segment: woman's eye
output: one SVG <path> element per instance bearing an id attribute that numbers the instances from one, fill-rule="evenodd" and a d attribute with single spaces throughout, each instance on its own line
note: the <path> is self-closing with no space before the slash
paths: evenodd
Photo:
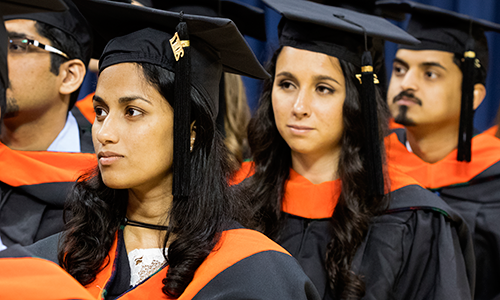
<path id="1" fill-rule="evenodd" d="M 126 115 L 131 116 L 133 117 L 142 115 L 142 112 L 137 109 L 133 108 L 127 108 L 126 111 Z"/>
<path id="2" fill-rule="evenodd" d="M 334 90 L 332 88 L 324 86 L 318 86 L 317 89 L 318 92 L 322 94 L 330 94 L 334 92 Z"/>
<path id="3" fill-rule="evenodd" d="M 393 72 L 397 75 L 404 75 L 406 73 L 406 69 L 398 65 L 394 65 L 393 68 Z"/>
<path id="4" fill-rule="evenodd" d="M 100 107 L 95 107 L 94 110 L 95 112 L 97 117 L 103 117 L 107 116 L 107 112 L 102 108 Z"/>
<path id="5" fill-rule="evenodd" d="M 278 84 L 279 87 L 286 90 L 289 89 L 293 88 L 295 86 L 289 81 L 283 81 Z"/>

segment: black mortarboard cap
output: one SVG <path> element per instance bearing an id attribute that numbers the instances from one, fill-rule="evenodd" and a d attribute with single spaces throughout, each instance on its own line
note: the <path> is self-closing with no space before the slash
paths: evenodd
<path id="1" fill-rule="evenodd" d="M 127 62 L 140 62 L 154 64 L 175 73 L 174 94 L 174 182 L 173 189 L 174 197 L 186 198 L 189 194 L 190 170 L 190 145 L 189 141 L 190 131 L 190 91 L 192 86 L 208 100 L 207 106 L 214 121 L 217 114 L 217 108 L 220 78 L 223 71 L 263 79 L 269 76 L 257 60 L 244 39 L 232 21 L 228 19 L 191 15 L 103 0 L 74 0 L 82 13 L 86 16 L 95 30 L 96 45 L 94 55 L 102 53 L 99 64 L 100 71 L 111 65 Z"/>
<path id="2" fill-rule="evenodd" d="M 419 41 L 401 29 L 382 18 L 357 12 L 339 7 L 329 6 L 307 1 L 275 0 L 264 0 L 264 2 L 282 14 L 283 18 L 280 24 L 279 33 L 280 45 L 289 46 L 322 53 L 340 58 L 361 67 L 361 57 L 365 49 L 365 35 L 369 38 L 375 37 L 401 44 L 418 44 Z"/>
<path id="3" fill-rule="evenodd" d="M 493 31 L 500 32 L 500 24 L 493 23 L 486 20 L 478 19 L 467 15 L 444 9 L 411 1 L 403 1 L 384 0 L 376 3 L 383 9 L 410 13 L 411 17 L 406 31 L 421 40 L 421 44 L 412 46 L 400 45 L 400 48 L 415 50 L 438 50 L 457 54 L 462 60 L 462 95 L 457 160 L 471 162 L 471 142 L 473 134 L 473 97 L 474 83 L 484 83 L 488 67 L 488 45 L 484 31 Z"/>
<path id="4" fill-rule="evenodd" d="M 31 0 L 0 0 L 0 15 L 5 16 L 5 15 L 20 14 L 32 13 L 41 12 L 61 12 L 67 10 L 68 8 L 62 0 L 39 0 L 35 1 Z"/>
<path id="5" fill-rule="evenodd" d="M 379 196 L 384 194 L 384 184 L 382 159 L 379 139 L 377 107 L 374 82 L 377 76 L 374 76 L 372 58 L 368 49 L 372 38 L 379 38 L 392 41 L 397 43 L 416 44 L 417 40 L 396 26 L 382 18 L 337 7 L 324 5 L 307 1 L 281 0 L 263 0 L 266 4 L 278 11 L 283 17 L 279 24 L 278 33 L 281 46 L 287 46 L 321 53 L 336 57 L 360 67 L 361 99 L 364 126 L 366 131 L 366 137 L 364 147 L 365 161 L 369 176 L 373 179 L 368 189 L 371 194 Z"/>
<path id="6" fill-rule="evenodd" d="M 0 0 L 0 16 L 3 16 L 13 14 L 20 14 L 40 12 L 57 11 L 61 12 L 66 10 L 69 8 L 60 0 L 39 0 L 35 2 L 32 0 Z M 0 40 L 6 41 L 0 45 L 0 89 L 0 108 L 1 112 L 0 117 L 0 122 L 6 109 L 5 104 L 5 90 L 8 85 L 7 49 L 7 42 L 8 38 L 4 24 L 2 19 L 0 19 Z"/>
<path id="7" fill-rule="evenodd" d="M 153 0 L 153 7 L 160 9 L 181 12 L 179 11 L 184 11 L 184 13 L 217 17 L 222 17 L 230 19 L 237 25 L 241 33 L 263 41 L 266 41 L 265 22 L 265 15 L 263 10 L 257 7 L 235 0 L 177 0 L 171 1 L 157 0 Z"/>
<path id="8" fill-rule="evenodd" d="M 363 13 L 367 14 L 378 15 L 376 6 L 375 4 L 376 0 L 309 0 L 309 1 L 318 3 L 326 5 L 339 7 L 349 9 Z"/>
<path id="9" fill-rule="evenodd" d="M 219 0 L 179 0 L 167 1 L 157 0 L 153 2 L 154 8 L 178 12 L 183 11 L 184 13 L 214 17 L 223 17 L 228 18 L 235 22 L 241 32 L 246 35 L 264 41 L 266 40 L 265 23 L 265 15 L 263 10 L 259 8 L 243 3 L 237 1 Z M 217 126 L 220 132 L 225 136 L 225 128 L 224 119 L 226 111 L 225 84 L 223 75 L 220 82 L 219 105 L 219 112 L 217 118 Z"/>

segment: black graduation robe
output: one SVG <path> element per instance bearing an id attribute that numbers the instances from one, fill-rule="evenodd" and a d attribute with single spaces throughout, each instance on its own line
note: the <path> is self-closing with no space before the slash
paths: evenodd
<path id="1" fill-rule="evenodd" d="M 456 149 L 440 161 L 432 164 L 425 162 L 413 153 L 408 152 L 406 148 L 406 130 L 398 129 L 386 139 L 386 144 L 388 159 L 396 164 L 400 170 L 408 174 L 439 196 L 450 206 L 461 215 L 466 222 L 473 237 L 476 262 L 476 282 L 475 299 L 493 299 L 500 296 L 500 234 L 500 140 L 487 132 L 475 136 L 472 140 L 472 154 L 471 163 L 456 161 L 457 153 Z"/>
<path id="2" fill-rule="evenodd" d="M 39 151 L 19 151 L 13 150 L 0 143 L 0 236 L 3 242 L 7 246 L 15 244 L 27 245 L 61 231 L 63 227 L 62 213 L 67 194 L 82 171 L 94 167 L 97 162 L 93 150 L 90 124 L 76 108 L 71 111 L 77 120 L 80 132 L 81 153 L 74 153 Z"/>
<path id="3" fill-rule="evenodd" d="M 212 252 L 198 268 L 193 279 L 184 292 L 178 299 L 228 299 L 277 299 L 315 300 L 320 299 L 314 286 L 295 259 L 281 247 L 257 231 L 252 230 L 236 225 L 231 229 L 224 231 L 219 242 Z M 130 288 L 130 270 L 127 253 L 120 229 L 109 253 L 110 261 L 97 276 L 96 280 L 85 288 L 97 299 L 169 299 L 162 292 L 162 281 L 165 277 L 169 265 L 164 265 L 160 270 L 136 286 Z M 56 259 L 55 252 L 58 242 L 59 236 L 55 235 L 32 245 L 27 248 L 36 255 L 52 260 Z"/>
<path id="4" fill-rule="evenodd" d="M 366 288 L 366 295 L 361 299 L 471 299 L 474 286 L 474 265 L 472 241 L 466 225 L 458 215 L 438 197 L 426 190 L 405 174 L 389 168 L 391 182 L 390 205 L 386 211 L 372 219 L 366 238 L 357 251 L 352 264 L 352 271 L 363 276 Z M 318 290 L 322 299 L 335 299 L 333 293 L 328 283 L 327 274 L 324 264 L 327 246 L 332 238 L 330 222 L 340 191 L 340 180 L 316 184 L 312 183 L 291 169 L 289 179 L 286 184 L 282 208 L 286 216 L 285 225 L 278 242 L 297 259 Z M 245 161 L 242 169 L 243 175 L 237 173 L 236 182 L 253 173 Z"/>

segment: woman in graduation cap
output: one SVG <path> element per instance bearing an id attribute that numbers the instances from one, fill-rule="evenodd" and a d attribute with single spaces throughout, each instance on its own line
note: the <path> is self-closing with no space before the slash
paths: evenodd
<path id="1" fill-rule="evenodd" d="M 387 115 L 371 63 L 370 45 L 372 36 L 402 43 L 417 43 L 413 38 L 383 19 L 339 8 L 303 1 L 265 0 L 267 4 L 282 14 L 279 30 L 280 47 L 272 59 L 268 70 L 273 76 L 266 81 L 258 110 L 249 125 L 248 134 L 253 157 L 253 163 L 245 163 L 235 178 L 250 196 L 250 226 L 258 229 L 281 244 L 297 259 L 324 299 L 471 299 L 474 281 L 471 243 L 465 224 L 444 202 L 392 166 L 384 164 L 383 137 Z"/>
<path id="2" fill-rule="evenodd" d="M 227 163 L 222 138 L 217 134 L 215 122 L 220 78 L 223 70 L 258 78 L 267 76 L 233 23 L 227 19 L 203 17 L 133 6 L 129 4 L 98 0 L 74 0 L 96 31 L 96 48 L 106 43 L 99 62 L 100 74 L 94 98 L 96 117 L 93 127 L 93 140 L 99 163 L 98 168 L 82 176 L 77 183 L 69 200 L 68 213 L 71 217 L 60 239 L 58 258 L 62 267 L 88 289 L 91 294 L 101 299 L 306 299 L 318 299 L 314 287 L 295 260 L 282 248 L 257 231 L 245 229 L 232 220 L 238 210 L 238 202 L 226 182 Z M 56 237 L 34 246 L 46 252 L 53 247 Z"/>

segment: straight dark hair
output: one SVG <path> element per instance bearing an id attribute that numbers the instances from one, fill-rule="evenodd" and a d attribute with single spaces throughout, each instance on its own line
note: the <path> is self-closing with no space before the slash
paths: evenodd
<path id="1" fill-rule="evenodd" d="M 227 153 L 221 136 L 215 128 L 215 123 L 212 119 L 208 101 L 196 89 L 191 88 L 192 121 L 196 121 L 196 138 L 191 155 L 191 190 L 187 201 L 173 201 L 172 207 L 165 220 L 169 220 L 169 228 L 163 239 L 163 248 L 174 234 L 175 238 L 168 247 L 168 255 L 164 252 L 165 259 L 169 265 L 168 273 L 164 281 L 163 293 L 174 298 L 180 296 L 193 278 L 195 271 L 210 253 L 218 241 L 221 233 L 231 224 L 237 208 L 236 199 L 229 188 L 226 180 L 230 169 L 226 159 Z M 110 263 L 108 253 L 126 213 L 128 194 L 127 190 L 118 190 L 107 187 L 103 182 L 99 169 L 97 168 L 80 177 L 73 190 L 67 203 L 66 211 L 71 217 L 67 223 L 58 255 L 61 266 L 82 284 L 87 285 L 94 281 L 104 266 Z M 141 63 L 137 65 L 142 68 L 145 80 L 158 89 L 165 99 L 173 99 L 174 73 L 152 64 Z"/>
<path id="2" fill-rule="evenodd" d="M 345 77 L 346 89 L 346 97 L 343 107 L 343 124 L 344 130 L 341 140 L 342 145 L 338 168 L 338 175 L 341 181 L 341 193 L 331 221 L 331 225 L 333 236 L 328 245 L 325 260 L 325 266 L 329 279 L 329 284 L 338 299 L 360 299 L 366 291 L 361 277 L 350 270 L 352 260 L 358 248 L 365 238 L 371 218 L 379 211 L 385 209 L 388 203 L 387 197 L 375 197 L 368 195 L 366 187 L 371 179 L 367 173 L 367 162 L 364 152 L 364 143 L 368 131 L 360 120 L 362 118 L 360 92 L 361 86 L 355 76 L 359 69 L 350 63 L 339 60 Z M 248 127 L 248 138 L 255 165 L 255 174 L 240 185 L 250 197 L 249 206 L 251 219 L 242 221 L 248 226 L 261 231 L 271 238 L 279 242 L 281 233 L 286 219 L 280 208 L 285 191 L 285 184 L 288 179 L 291 166 L 291 149 L 282 137 L 276 127 L 271 98 L 276 62 L 282 49 L 278 49 L 269 63 L 268 72 L 273 76 L 265 82 L 259 106 Z M 387 130 L 388 111 L 377 87 L 377 98 L 379 122 L 379 138 L 383 146 L 383 135 Z M 382 145 L 381 151 L 385 152 Z"/>

